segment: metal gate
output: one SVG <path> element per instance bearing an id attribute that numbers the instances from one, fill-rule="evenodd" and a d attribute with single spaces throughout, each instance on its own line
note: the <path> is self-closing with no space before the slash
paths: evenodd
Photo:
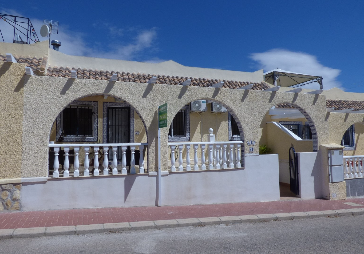
<path id="1" fill-rule="evenodd" d="M 290 179 L 290 189 L 294 194 L 298 196 L 299 194 L 299 185 L 298 168 L 298 164 L 297 155 L 293 146 L 294 145 L 292 145 L 289 150 L 289 161 Z"/>
<path id="2" fill-rule="evenodd" d="M 110 143 L 130 143 L 130 107 L 108 107 L 108 119 L 107 124 L 108 122 L 107 131 L 108 129 L 107 142 Z M 121 147 L 118 147 L 117 155 L 117 159 L 120 160 L 122 159 Z M 109 158 L 111 158 L 111 153 L 109 153 Z"/>

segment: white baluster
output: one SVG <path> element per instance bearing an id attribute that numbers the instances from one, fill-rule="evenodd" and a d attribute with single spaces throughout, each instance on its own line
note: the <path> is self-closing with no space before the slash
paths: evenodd
<path id="1" fill-rule="evenodd" d="M 358 178 L 359 170 L 359 164 L 358 157 L 354 157 L 354 177 L 357 178 Z"/>
<path id="2" fill-rule="evenodd" d="M 104 167 L 103 171 L 103 175 L 107 175 L 109 174 L 108 163 L 108 153 L 109 147 L 104 146 L 103 149 L 104 154 L 103 169 Z"/>
<path id="3" fill-rule="evenodd" d="M 194 170 L 197 171 L 199 170 L 198 161 L 198 157 L 197 152 L 198 148 L 198 144 L 194 144 L 193 146 L 194 150 Z"/>
<path id="4" fill-rule="evenodd" d="M 350 168 L 350 162 L 348 158 L 344 158 L 345 168 L 345 173 L 344 177 L 345 179 L 349 179 L 350 175 L 349 177 L 349 170 L 350 172 L 349 166 Z"/>
<path id="5" fill-rule="evenodd" d="M 237 162 L 236 166 L 237 168 L 241 168 L 241 144 L 237 144 L 237 150 L 236 148 L 237 154 Z"/>
<path id="6" fill-rule="evenodd" d="M 209 170 L 212 170 L 214 168 L 213 165 L 213 145 L 211 144 L 208 145 L 209 149 L 209 158 L 208 156 L 209 164 Z"/>
<path id="7" fill-rule="evenodd" d="M 139 164 L 139 172 L 140 174 L 144 173 L 144 145 L 140 145 L 139 148 L 140 153 Z"/>
<path id="8" fill-rule="evenodd" d="M 175 164 L 175 150 L 176 146 L 174 145 L 169 146 L 171 147 L 171 172 L 175 172 L 176 171 Z"/>
<path id="9" fill-rule="evenodd" d="M 229 168 L 234 168 L 234 146 L 233 144 L 229 144 Z"/>
<path id="10" fill-rule="evenodd" d="M 117 147 L 115 146 L 112 147 L 113 156 L 112 167 L 113 167 L 112 172 L 113 175 L 117 175 L 118 174 L 117 163 Z"/>
<path id="11" fill-rule="evenodd" d="M 186 171 L 191 171 L 190 160 L 190 145 L 186 144 Z"/>
<path id="12" fill-rule="evenodd" d="M 221 148 L 219 150 L 219 155 L 220 161 L 219 162 L 221 166 L 222 164 L 222 157 L 223 159 L 222 150 L 222 145 Z"/>
<path id="13" fill-rule="evenodd" d="M 227 169 L 227 153 L 226 155 L 227 146 L 225 143 L 222 148 L 224 149 L 222 149 L 223 151 L 223 156 L 222 154 L 223 159 L 222 163 L 223 163 L 222 167 L 223 169 Z"/>
<path id="14" fill-rule="evenodd" d="M 99 147 L 94 147 L 94 170 L 93 175 L 95 176 L 99 176 L 99 166 L 98 155 Z"/>
<path id="15" fill-rule="evenodd" d="M 84 147 L 85 154 L 84 169 L 84 176 L 89 176 L 89 149 L 91 148 L 87 147 Z"/>
<path id="16" fill-rule="evenodd" d="M 353 158 L 350 158 L 350 178 L 354 178 L 354 162 Z"/>
<path id="17" fill-rule="evenodd" d="M 132 146 L 130 147 L 131 151 L 131 159 L 130 166 L 131 164 L 130 169 L 130 174 L 136 174 L 135 165 L 135 146 Z"/>
<path id="18" fill-rule="evenodd" d="M 359 162 L 358 160 L 359 165 L 358 163 L 359 170 L 359 174 L 358 177 L 362 178 L 363 176 L 363 157 L 359 157 Z"/>
<path id="19" fill-rule="evenodd" d="M 201 144 L 201 170 L 206 170 L 205 159 L 205 146 L 206 148 L 205 144 Z"/>
<path id="20" fill-rule="evenodd" d="M 216 163 L 215 168 L 217 169 L 221 169 L 220 162 L 220 158 L 219 154 L 220 156 L 220 150 L 219 152 L 220 148 L 220 145 L 216 145 Z"/>
<path id="21" fill-rule="evenodd" d="M 65 147 L 64 150 L 65 155 L 64 164 L 64 170 L 63 177 L 69 177 L 69 147 Z"/>
<path id="22" fill-rule="evenodd" d="M 74 147 L 74 177 L 79 177 L 79 147 Z"/>
<path id="23" fill-rule="evenodd" d="M 122 169 L 121 173 L 122 175 L 126 175 L 127 174 L 126 165 L 126 151 L 127 147 L 126 146 L 122 146 Z"/>
<path id="24" fill-rule="evenodd" d="M 179 171 L 183 171 L 183 154 L 182 156 L 183 149 L 183 145 L 179 145 L 178 147 L 179 151 L 179 159 L 178 157 L 179 161 Z"/>
<path id="25" fill-rule="evenodd" d="M 60 148 L 58 147 L 54 147 L 54 162 L 53 167 L 54 171 L 53 172 L 53 178 L 59 178 L 59 170 L 58 172 L 59 166 L 59 160 L 58 155 L 59 157 L 59 152 Z"/>

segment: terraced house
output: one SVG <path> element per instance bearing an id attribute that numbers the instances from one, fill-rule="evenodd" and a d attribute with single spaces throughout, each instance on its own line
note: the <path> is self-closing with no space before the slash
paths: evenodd
<path id="1" fill-rule="evenodd" d="M 289 184 L 296 196 L 305 199 L 323 198 L 340 199 L 355 195 L 364 195 L 362 157 L 364 152 L 362 138 L 364 105 L 361 94 L 346 93 L 338 89 L 323 91 L 321 77 L 274 70 L 264 74 L 262 70 L 254 72 L 243 72 L 187 67 L 174 62 L 148 63 L 70 56 L 48 48 L 48 41 L 31 44 L 0 43 L 0 184 L 1 197 L 0 210 L 32 210 L 77 208 L 201 204 L 280 200 L 280 189 Z M 167 127 L 159 129 L 158 108 L 167 104 Z M 317 82 L 317 90 L 307 90 L 296 87 L 309 82 Z"/>

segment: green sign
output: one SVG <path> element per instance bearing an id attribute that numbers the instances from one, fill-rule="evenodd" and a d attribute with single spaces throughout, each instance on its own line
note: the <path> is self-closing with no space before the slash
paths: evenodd
<path id="1" fill-rule="evenodd" d="M 160 106 L 159 105 L 158 112 L 159 128 L 162 128 L 167 127 L 167 103 L 164 104 Z"/>

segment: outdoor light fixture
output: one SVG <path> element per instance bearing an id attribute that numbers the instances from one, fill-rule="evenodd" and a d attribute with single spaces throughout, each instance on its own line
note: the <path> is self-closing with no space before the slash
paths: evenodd
<path id="1" fill-rule="evenodd" d="M 237 89 L 248 90 L 252 89 L 253 85 L 254 84 L 251 84 L 244 86 Z"/>
<path id="2" fill-rule="evenodd" d="M 115 72 L 110 79 L 110 81 L 114 82 L 117 81 L 117 75 Z"/>
<path id="3" fill-rule="evenodd" d="M 77 77 L 77 72 L 75 70 L 71 70 L 71 77 L 72 79 L 76 79 Z"/>
<path id="4" fill-rule="evenodd" d="M 291 90 L 285 92 L 288 93 L 300 93 L 302 90 L 302 88 L 298 88 Z"/>
<path id="5" fill-rule="evenodd" d="M 151 78 L 148 82 L 148 84 L 155 84 L 157 80 L 157 76 L 156 78 L 155 76 Z"/>
<path id="6" fill-rule="evenodd" d="M 6 53 L 6 58 L 7 62 L 17 63 L 16 59 L 15 59 L 11 53 Z"/>
<path id="7" fill-rule="evenodd" d="M 266 92 L 270 91 L 275 92 L 279 90 L 280 88 L 280 86 L 274 86 L 276 87 L 272 87 L 264 90 L 262 91 L 268 91 Z"/>
<path id="8" fill-rule="evenodd" d="M 34 75 L 33 70 L 29 67 L 25 67 L 26 76 L 27 75 L 33 76 Z"/>
<path id="9" fill-rule="evenodd" d="M 183 86 L 189 86 L 191 83 L 191 79 L 187 79 L 187 80 L 180 84 Z"/>
<path id="10" fill-rule="evenodd" d="M 222 81 L 221 81 L 217 83 L 212 85 L 212 87 L 217 88 L 221 88 L 223 86 L 224 82 Z"/>

